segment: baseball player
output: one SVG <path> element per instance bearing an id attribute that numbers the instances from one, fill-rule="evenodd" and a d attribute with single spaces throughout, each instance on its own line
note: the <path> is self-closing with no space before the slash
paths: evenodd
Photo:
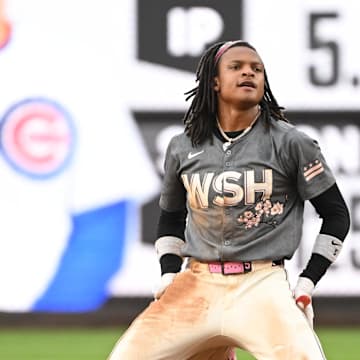
<path id="1" fill-rule="evenodd" d="M 228 359 L 233 347 L 243 348 L 259 360 L 315 360 L 326 359 L 313 329 L 312 294 L 315 286 L 339 254 L 350 224 L 348 209 L 317 143 L 288 123 L 270 88 L 263 62 L 253 46 L 243 40 L 215 44 L 206 51 L 200 60 L 197 71 L 198 86 L 186 93 L 193 100 L 185 116 L 185 132 L 171 139 L 167 150 L 163 186 L 160 201 L 161 212 L 158 228 L 158 238 L 155 244 L 161 267 L 162 277 L 153 302 L 137 318 L 116 345 L 109 359 L 185 360 Z M 307 266 L 300 275 L 294 291 L 290 289 L 284 266 L 284 260 L 291 259 L 301 240 L 304 203 L 308 199 L 322 218 L 322 226 L 314 242 L 313 250 Z M 188 260 L 185 270 L 181 271 L 184 257 Z"/>

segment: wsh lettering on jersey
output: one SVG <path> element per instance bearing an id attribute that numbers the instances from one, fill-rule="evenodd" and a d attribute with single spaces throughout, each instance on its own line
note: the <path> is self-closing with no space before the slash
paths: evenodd
<path id="1" fill-rule="evenodd" d="M 226 171 L 217 175 L 213 172 L 207 172 L 202 175 L 198 173 L 188 174 L 184 174 L 181 176 L 184 185 L 188 193 L 188 200 L 192 208 L 207 208 L 212 205 L 223 206 L 236 206 L 243 201 L 245 205 L 255 204 L 256 200 L 256 193 L 261 194 L 261 201 L 269 200 L 273 191 L 273 174 L 271 169 L 264 169 L 262 172 L 262 181 L 258 182 L 255 181 L 255 170 L 247 170 L 242 172 L 234 171 Z"/>

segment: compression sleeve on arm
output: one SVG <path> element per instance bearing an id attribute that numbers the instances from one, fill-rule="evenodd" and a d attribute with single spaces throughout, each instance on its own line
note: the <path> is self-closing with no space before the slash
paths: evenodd
<path id="1" fill-rule="evenodd" d="M 336 183 L 327 190 L 310 201 L 319 215 L 323 220 L 320 232 L 315 242 L 311 257 L 306 267 L 300 276 L 309 278 L 316 285 L 329 267 L 335 260 L 341 248 L 341 246 L 349 230 L 350 224 L 350 219 L 349 212 L 341 193 Z"/>
<path id="2" fill-rule="evenodd" d="M 173 212 L 166 211 L 162 209 L 160 214 L 157 231 L 157 237 L 158 239 L 155 244 L 155 247 L 159 258 L 162 275 L 166 273 L 175 273 L 180 272 L 183 260 L 181 256 L 181 248 L 185 240 L 184 232 L 187 212 L 184 210 Z"/>

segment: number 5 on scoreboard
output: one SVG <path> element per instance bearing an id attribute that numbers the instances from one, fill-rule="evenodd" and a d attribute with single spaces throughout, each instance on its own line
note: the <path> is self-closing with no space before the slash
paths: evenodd
<path id="1" fill-rule="evenodd" d="M 338 14 L 334 12 L 329 13 L 310 13 L 309 34 L 309 45 L 310 49 L 314 50 L 318 50 L 320 49 L 326 51 L 326 54 L 330 57 L 329 61 L 330 67 L 329 75 L 326 77 L 322 77 L 318 75 L 318 70 L 315 66 L 311 65 L 309 68 L 309 77 L 312 84 L 316 86 L 324 86 L 322 87 L 332 86 L 336 84 L 338 80 L 339 76 L 339 45 L 335 41 L 331 40 L 327 40 L 320 37 L 318 33 L 320 21 L 330 20 L 334 20 L 338 18 Z"/>

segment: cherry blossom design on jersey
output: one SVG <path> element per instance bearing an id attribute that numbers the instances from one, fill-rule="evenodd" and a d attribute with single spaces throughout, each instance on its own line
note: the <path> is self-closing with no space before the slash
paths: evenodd
<path id="1" fill-rule="evenodd" d="M 247 230 L 260 225 L 258 224 L 264 224 L 269 225 L 275 227 L 279 223 L 278 216 L 282 214 L 286 201 L 286 195 L 284 202 L 277 201 L 273 203 L 268 199 L 257 202 L 253 210 L 247 210 L 237 219 L 240 225 L 244 227 Z"/>

